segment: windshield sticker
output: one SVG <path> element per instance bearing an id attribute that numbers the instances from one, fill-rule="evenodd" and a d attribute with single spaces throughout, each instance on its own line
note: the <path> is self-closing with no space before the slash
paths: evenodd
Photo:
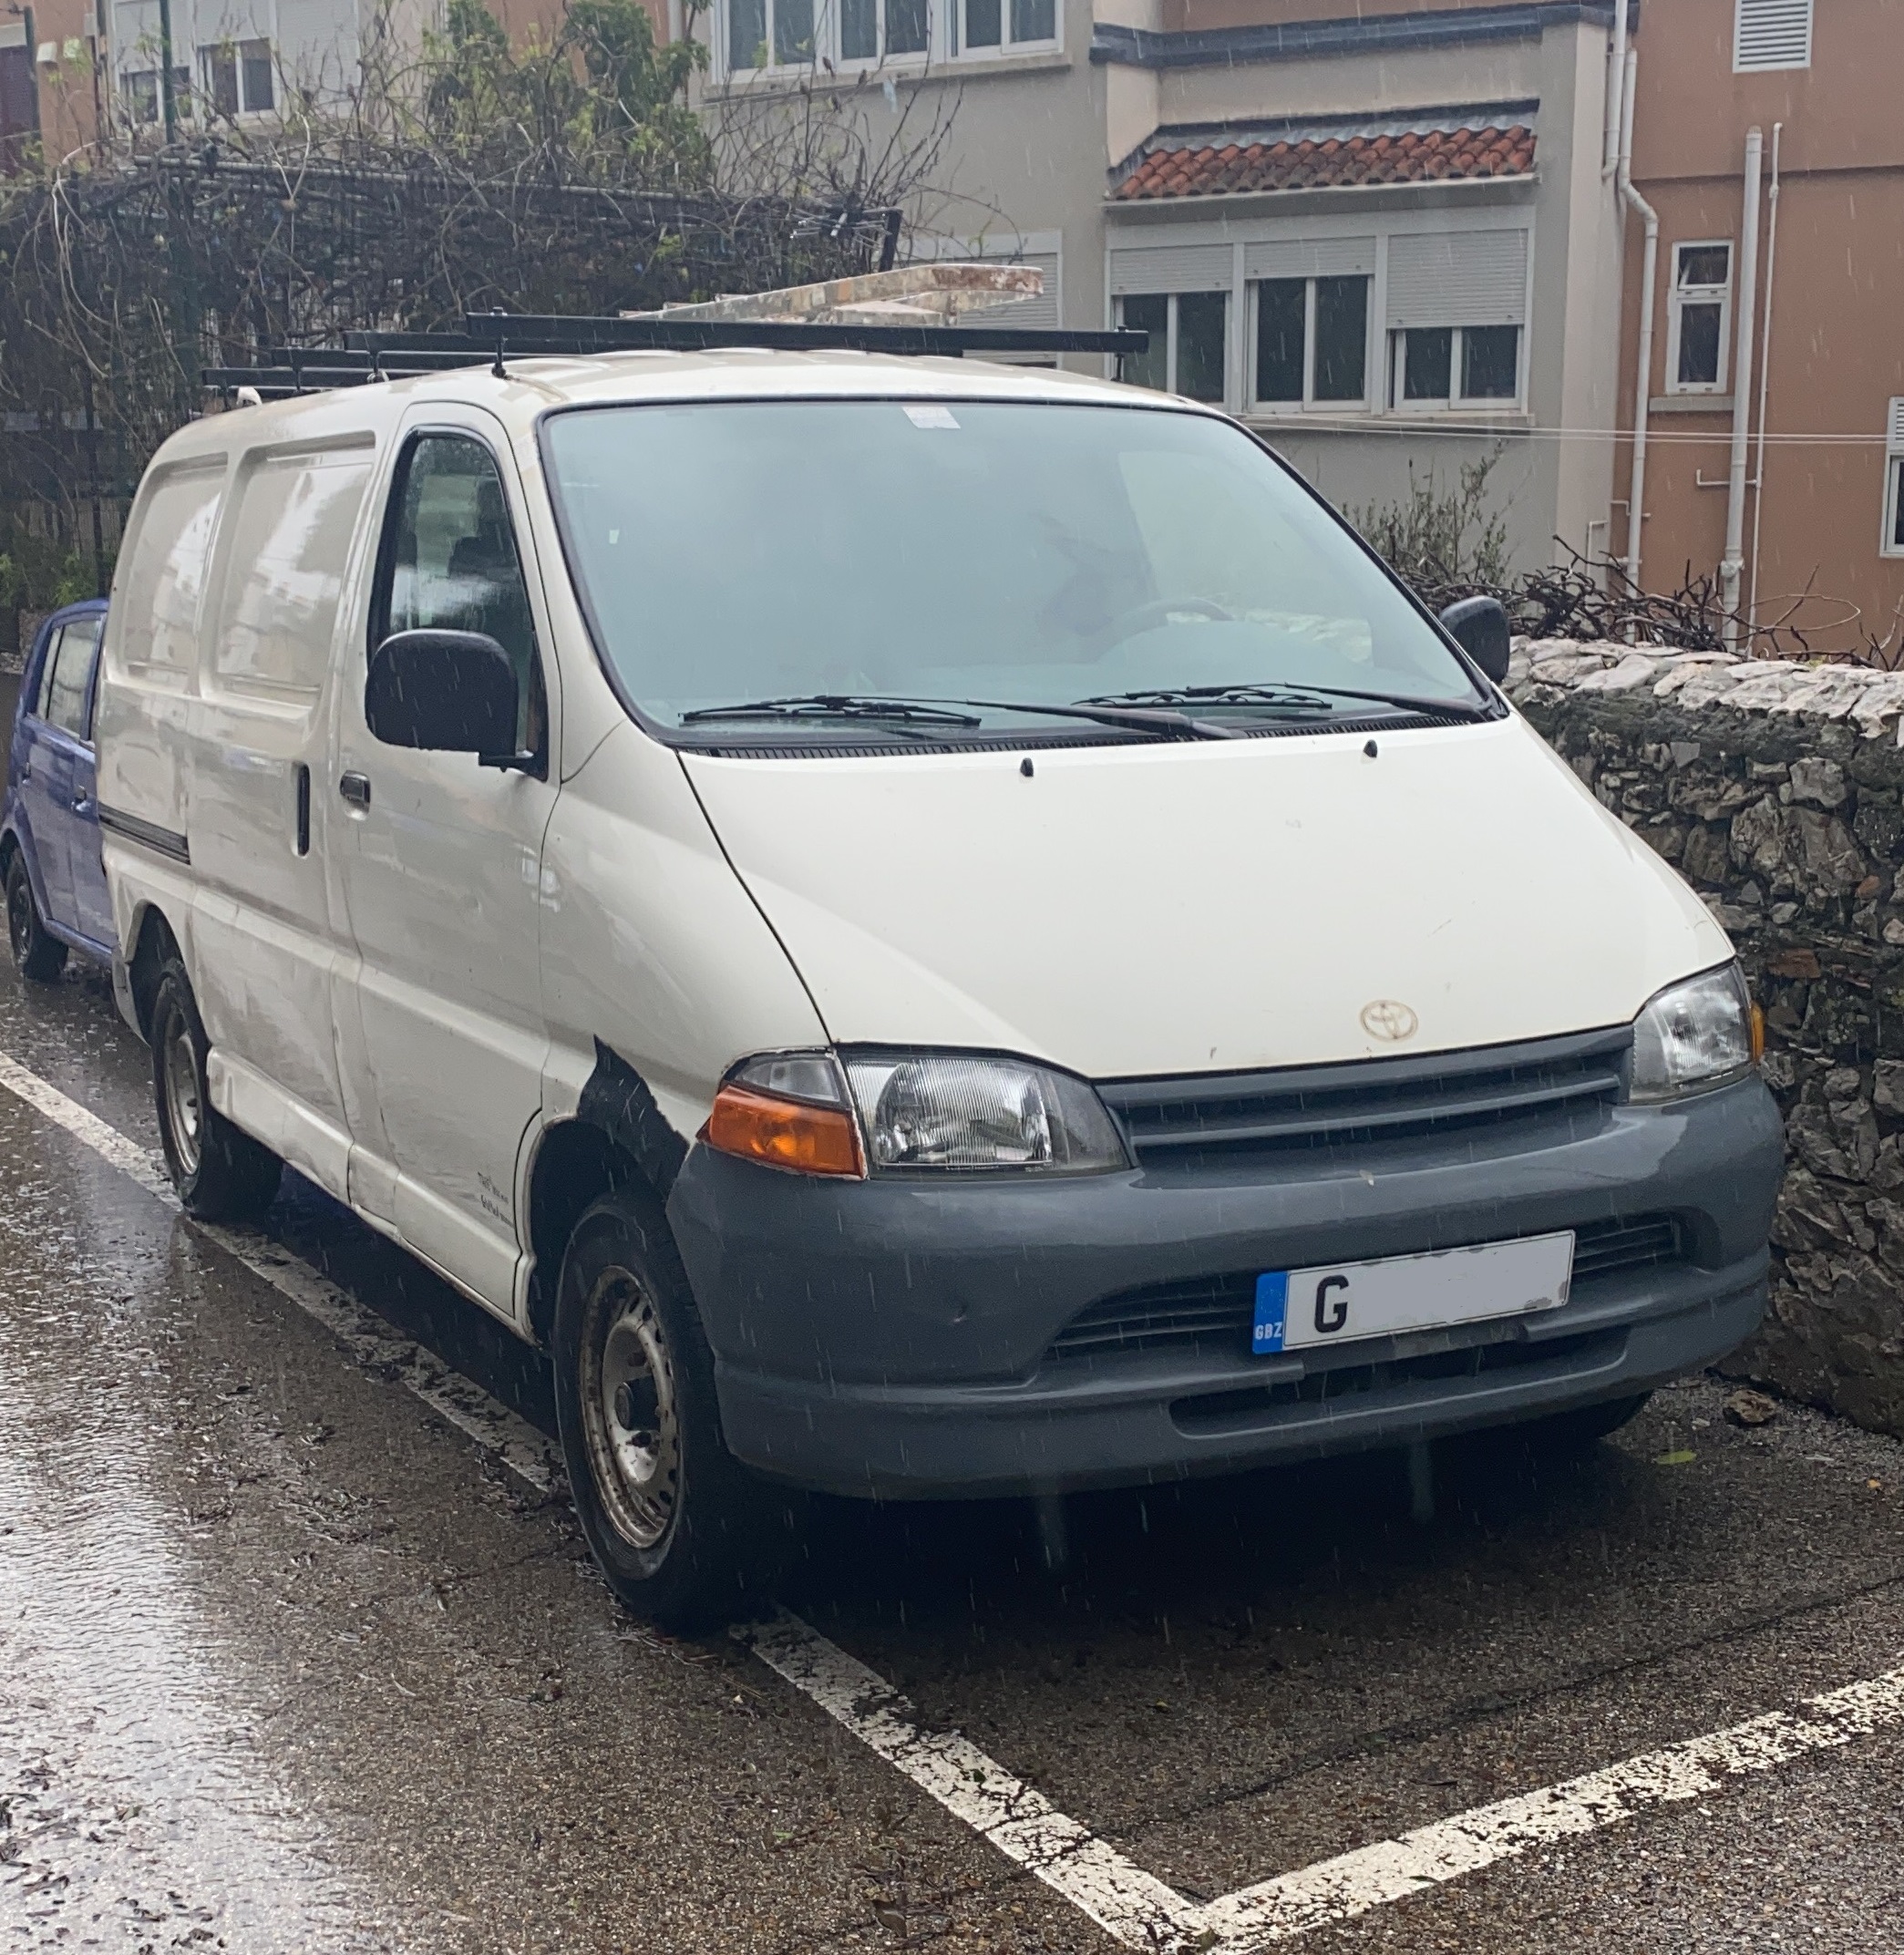
<path id="1" fill-rule="evenodd" d="M 943 406 L 928 404 L 924 405 L 906 405 L 903 411 L 915 427 L 925 429 L 958 429 L 959 424 L 951 410 Z"/>

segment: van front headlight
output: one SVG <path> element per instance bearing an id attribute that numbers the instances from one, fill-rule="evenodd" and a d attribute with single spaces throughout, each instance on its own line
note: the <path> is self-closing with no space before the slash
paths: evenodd
<path id="1" fill-rule="evenodd" d="M 1126 1151 L 1115 1124 L 1091 1086 L 1071 1075 L 1018 1059 L 952 1054 L 842 1054 L 873 1171 L 1016 1169 L 1062 1174 L 1105 1172 L 1127 1166 Z"/>
<path id="2" fill-rule="evenodd" d="M 1749 1072 L 1760 1055 L 1763 1034 L 1737 962 L 1665 987 L 1648 1003 L 1634 1021 L 1630 1096 L 1636 1101 L 1659 1101 L 1724 1084 Z"/>

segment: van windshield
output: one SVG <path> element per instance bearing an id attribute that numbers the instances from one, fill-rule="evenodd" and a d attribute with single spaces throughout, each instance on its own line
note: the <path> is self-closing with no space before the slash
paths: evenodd
<path id="1" fill-rule="evenodd" d="M 1009 709 L 1097 702 L 1179 705 L 1200 720 L 1382 713 L 1357 693 L 1476 709 L 1482 698 L 1438 636 L 1338 521 L 1242 432 L 1217 419 L 1164 409 L 1090 405 L 885 399 L 635 406 L 561 412 L 545 424 L 546 454 L 572 568 L 602 643 L 630 699 L 664 727 L 800 720 L 804 740 L 840 701 L 839 736 L 942 737 L 972 728 L 1060 725 Z"/>

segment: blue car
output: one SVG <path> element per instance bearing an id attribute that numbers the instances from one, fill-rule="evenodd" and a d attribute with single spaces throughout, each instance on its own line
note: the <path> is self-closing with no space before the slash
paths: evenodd
<path id="1" fill-rule="evenodd" d="M 103 599 L 67 606 L 45 620 L 26 663 L 12 736 L 8 781 L 0 819 L 0 872 L 4 872 L 10 941 L 15 964 L 26 977 L 46 982 L 58 977 L 71 949 L 105 962 L 111 959 L 115 932 L 101 855 L 91 729 L 98 650 L 108 605 Z"/>

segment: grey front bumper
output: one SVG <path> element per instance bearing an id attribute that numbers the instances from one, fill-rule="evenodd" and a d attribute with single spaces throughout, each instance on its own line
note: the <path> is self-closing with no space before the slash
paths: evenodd
<path id="1" fill-rule="evenodd" d="M 1769 1225 L 1783 1159 L 1779 1119 L 1768 1092 L 1755 1079 L 1669 1106 L 1617 1106 L 1594 1132 L 1523 1151 L 1464 1150 L 1369 1177 L 1320 1160 L 1269 1178 L 1131 1172 L 1070 1181 L 1016 1179 L 821 1181 L 753 1167 L 695 1147 L 677 1179 L 668 1208 L 714 1351 L 725 1435 L 736 1455 L 762 1470 L 829 1492 L 891 1497 L 968 1497 L 1140 1483 L 1436 1436 L 1639 1392 L 1717 1358 L 1750 1334 L 1765 1307 Z M 1054 1357 L 1052 1339 L 1093 1301 L 1144 1284 L 1410 1252 L 1642 1215 L 1675 1217 L 1685 1252 L 1680 1260 L 1578 1284 L 1567 1306 L 1539 1317 L 1365 1342 L 1314 1356 L 1251 1357 L 1244 1339 L 1229 1345 Z M 1340 1393 L 1314 1382 L 1323 1367 L 1354 1384 Z"/>

